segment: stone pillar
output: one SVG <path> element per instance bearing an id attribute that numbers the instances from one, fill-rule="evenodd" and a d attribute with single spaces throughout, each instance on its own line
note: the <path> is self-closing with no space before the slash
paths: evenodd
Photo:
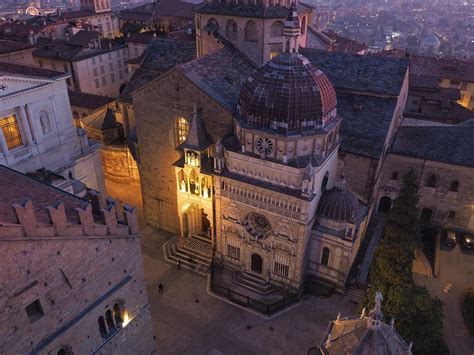
<path id="1" fill-rule="evenodd" d="M 20 114 L 19 121 L 20 121 L 23 128 L 24 133 L 26 137 L 26 140 L 29 146 L 32 146 L 36 143 L 34 142 L 32 133 L 33 131 L 31 119 L 29 115 L 26 110 L 25 106 L 21 104 L 20 109 Z"/>
<path id="2" fill-rule="evenodd" d="M 184 223 L 183 219 L 184 217 L 184 213 L 182 213 L 179 215 L 180 231 L 180 239 L 184 239 Z"/>
<path id="3" fill-rule="evenodd" d="M 3 132 L 0 132 L 0 144 L 2 151 L 3 155 L 5 156 L 9 155 L 9 152 Z"/>

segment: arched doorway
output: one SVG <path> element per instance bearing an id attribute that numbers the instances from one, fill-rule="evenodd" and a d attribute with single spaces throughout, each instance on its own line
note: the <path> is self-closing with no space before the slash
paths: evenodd
<path id="1" fill-rule="evenodd" d="M 252 254 L 251 259 L 251 269 L 253 272 L 260 273 L 261 275 L 262 271 L 263 261 L 261 256 L 257 254 Z"/>
<path id="2" fill-rule="evenodd" d="M 392 205 L 392 201 L 388 196 L 384 196 L 380 199 L 379 204 L 378 211 L 387 215 L 390 210 Z"/>

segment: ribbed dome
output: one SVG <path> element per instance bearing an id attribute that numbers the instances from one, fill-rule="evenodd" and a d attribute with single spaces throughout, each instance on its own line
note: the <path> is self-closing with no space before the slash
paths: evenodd
<path id="1" fill-rule="evenodd" d="M 326 125 L 330 120 L 336 116 L 336 107 L 337 103 L 335 90 L 330 80 L 325 74 L 310 63 L 308 59 L 297 53 L 282 53 L 254 72 L 246 81 L 241 90 L 239 100 L 239 109 L 240 119 L 247 124 L 257 129 L 266 129 L 275 130 L 287 134 L 299 134 L 316 130 Z"/>
<path id="2" fill-rule="evenodd" d="M 436 35 L 432 34 L 428 36 L 422 41 L 422 46 L 427 47 L 438 47 L 442 44 L 441 43 L 439 39 Z"/>
<path id="3" fill-rule="evenodd" d="M 320 216 L 337 221 L 353 221 L 354 217 L 359 213 L 360 205 L 357 199 L 353 193 L 345 189 L 335 188 L 325 192 L 322 196 L 319 203 L 317 212 Z"/>

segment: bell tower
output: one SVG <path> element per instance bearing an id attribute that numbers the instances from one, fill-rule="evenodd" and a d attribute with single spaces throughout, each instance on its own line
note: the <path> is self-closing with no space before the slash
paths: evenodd
<path id="1" fill-rule="evenodd" d="M 196 33 L 197 55 L 202 56 L 222 47 L 226 41 L 230 42 L 247 55 L 252 61 L 258 65 L 264 64 L 273 57 L 283 52 L 286 46 L 284 32 L 290 6 L 292 7 L 292 20 L 297 22 L 301 32 L 297 38 L 298 46 L 306 46 L 306 40 L 307 26 L 312 22 L 312 8 L 296 0 L 292 1 L 286 0 L 230 0 L 217 2 L 212 0 L 206 0 L 196 8 Z"/>
<path id="2" fill-rule="evenodd" d="M 89 10 L 96 13 L 109 12 L 111 11 L 111 0 L 81 0 L 81 9 L 88 10 Z"/>
<path id="3" fill-rule="evenodd" d="M 177 184 L 177 198 L 178 212 L 180 223 L 180 241 L 184 243 L 188 238 L 197 238 L 212 243 L 214 239 L 213 198 L 214 193 L 212 172 L 213 166 L 210 150 L 212 142 L 205 128 L 201 111 L 195 103 L 193 118 L 186 141 L 177 148 L 183 150 L 183 157 L 174 164 Z"/>

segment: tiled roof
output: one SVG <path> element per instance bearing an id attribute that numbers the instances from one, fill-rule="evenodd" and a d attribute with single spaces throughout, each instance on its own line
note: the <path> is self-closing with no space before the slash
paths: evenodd
<path id="1" fill-rule="evenodd" d="M 247 57 L 236 50 L 228 47 L 225 47 L 214 52 L 196 59 L 187 63 L 178 65 L 176 69 L 197 86 L 220 104 L 224 108 L 231 112 L 235 112 L 241 86 L 248 76 L 257 68 Z"/>
<path id="2" fill-rule="evenodd" d="M 147 47 L 143 55 L 143 60 L 140 66 L 132 76 L 120 96 L 121 100 L 128 100 L 132 92 L 140 88 L 170 69 L 180 63 L 185 63 L 195 58 L 196 52 L 195 43 L 186 41 L 184 42 L 166 38 L 155 38 Z"/>
<path id="3" fill-rule="evenodd" d="M 391 149 L 392 153 L 451 164 L 474 167 L 474 125 L 463 125 L 445 126 L 417 126 L 413 127 L 405 126 L 400 127 Z"/>
<path id="4" fill-rule="evenodd" d="M 329 77 L 337 89 L 342 89 L 398 96 L 400 92 L 409 62 L 405 59 L 390 58 L 377 56 L 330 52 L 307 48 L 301 48 L 300 52 Z"/>
<path id="5" fill-rule="evenodd" d="M 0 75 L 10 75 L 12 74 L 24 76 L 32 76 L 42 78 L 46 78 L 50 79 L 66 75 L 65 73 L 29 66 L 17 64 L 12 63 L 0 62 Z"/>
<path id="6" fill-rule="evenodd" d="M 456 102 L 442 103 L 434 103 L 427 99 L 422 99 L 420 104 L 418 106 L 419 110 L 412 111 L 408 110 L 404 110 L 404 117 L 426 120 L 449 124 L 457 124 L 474 118 L 474 111 L 464 107 Z"/>
<path id="7" fill-rule="evenodd" d="M 383 150 L 397 102 L 396 98 L 386 98 L 374 96 L 361 95 L 350 93 L 337 91 L 338 106 L 338 113 L 343 119 L 341 125 L 341 144 L 340 151 L 360 155 L 375 159 L 380 159 Z"/>
<path id="8" fill-rule="evenodd" d="M 215 14 L 231 16 L 262 18 L 287 18 L 289 11 L 288 7 L 280 6 L 269 6 L 265 7 L 260 5 L 233 4 L 226 4 L 214 2 L 204 2 L 196 7 L 196 12 L 203 14 Z M 304 4 L 298 4 L 297 7 L 298 13 L 307 12 L 311 11 L 311 6 Z"/>
<path id="9" fill-rule="evenodd" d="M 25 43 L 12 41 L 2 40 L 0 40 L 0 54 L 4 54 L 18 51 L 28 49 L 34 48 L 34 45 L 33 45 L 28 42 Z"/>
<path id="10" fill-rule="evenodd" d="M 463 81 L 474 82 L 474 61 L 463 60 L 443 58 L 437 58 L 417 56 L 411 56 L 410 65 L 411 72 L 415 74 L 428 75 L 449 79 Z"/>
<path id="11" fill-rule="evenodd" d="M 57 201 L 62 201 L 65 205 L 66 215 L 69 222 L 78 223 L 78 218 L 75 208 L 83 208 L 87 202 L 82 199 L 22 174 L 4 166 L 0 166 L 0 186 L 9 187 L 0 189 L 0 225 L 3 223 L 18 223 L 16 215 L 12 206 L 14 204 L 19 204 L 25 199 L 31 199 L 37 220 L 39 224 L 50 224 L 50 219 L 46 207 L 51 206 Z"/>
<path id="12" fill-rule="evenodd" d="M 115 99 L 110 97 L 97 95 L 86 93 L 75 91 L 68 91 L 68 94 L 71 106 L 79 107 L 83 108 L 92 109 L 97 109 L 113 102 Z"/>
<path id="13" fill-rule="evenodd" d="M 191 20 L 194 19 L 194 10 L 197 4 L 176 0 L 163 0 L 143 5 L 130 9 L 126 9 L 120 12 L 118 16 L 122 20 L 146 22 L 153 20 L 154 17 L 167 16 L 172 17 L 187 18 Z"/>
<path id="14" fill-rule="evenodd" d="M 125 42 L 128 43 L 136 43 L 147 44 L 151 42 L 155 37 L 153 34 L 149 33 L 129 33 L 125 38 Z"/>
<path id="15" fill-rule="evenodd" d="M 79 18 L 83 18 L 91 16 L 97 16 L 98 14 L 93 12 L 93 11 L 85 9 L 81 9 L 83 10 L 78 10 L 66 12 L 65 11 L 64 16 L 66 20 L 70 20 Z M 103 12 L 99 14 L 101 15 L 105 13 Z"/>
<path id="16" fill-rule="evenodd" d="M 113 110 L 109 108 L 96 112 L 86 117 L 81 118 L 81 122 L 90 127 L 99 130 L 104 130 L 116 128 L 120 127 L 120 124 L 116 120 L 115 115 Z"/>

